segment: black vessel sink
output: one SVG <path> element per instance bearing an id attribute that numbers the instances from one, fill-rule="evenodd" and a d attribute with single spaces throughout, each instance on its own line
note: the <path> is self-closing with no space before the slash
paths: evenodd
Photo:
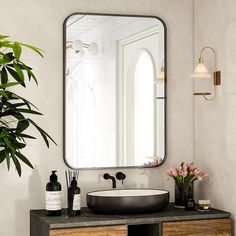
<path id="1" fill-rule="evenodd" d="M 92 210 L 97 212 L 115 214 L 141 213 L 160 211 L 169 205 L 169 193 L 167 190 L 153 189 L 111 189 L 113 190 L 108 190 L 89 192 L 86 197 L 88 207 Z"/>

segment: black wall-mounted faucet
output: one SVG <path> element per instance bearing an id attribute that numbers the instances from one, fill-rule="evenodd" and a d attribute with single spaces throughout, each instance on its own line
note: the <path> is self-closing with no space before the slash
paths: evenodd
<path id="1" fill-rule="evenodd" d="M 118 180 L 122 180 L 122 184 L 123 184 L 123 180 L 127 177 L 126 176 L 123 172 L 118 172 L 116 173 L 116 177 Z"/>
<path id="2" fill-rule="evenodd" d="M 116 188 L 116 181 L 115 177 L 110 175 L 109 173 L 105 173 L 103 176 L 104 179 L 106 180 L 111 179 L 112 181 L 112 188 Z"/>

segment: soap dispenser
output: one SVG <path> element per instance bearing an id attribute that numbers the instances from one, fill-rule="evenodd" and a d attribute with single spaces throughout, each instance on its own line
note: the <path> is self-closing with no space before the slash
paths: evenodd
<path id="1" fill-rule="evenodd" d="M 50 177 L 50 182 L 47 183 L 46 188 L 46 215 L 49 216 L 60 216 L 61 214 L 62 209 L 61 206 L 61 184 L 56 180 L 58 179 L 56 174 L 54 174 L 58 171 L 54 170 L 56 171 L 52 171 L 52 173 Z"/>
<path id="2" fill-rule="evenodd" d="M 73 177 L 71 183 L 70 187 L 68 189 L 68 214 L 69 216 L 73 216 L 80 215 L 81 213 L 80 196 L 80 189 L 77 185 L 76 177 Z"/>

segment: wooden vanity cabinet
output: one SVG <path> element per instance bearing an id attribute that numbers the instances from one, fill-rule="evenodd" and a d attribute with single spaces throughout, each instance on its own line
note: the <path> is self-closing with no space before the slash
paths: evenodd
<path id="1" fill-rule="evenodd" d="M 50 230 L 50 236 L 126 236 L 128 235 L 127 230 L 127 226 L 125 225 L 120 225 L 118 226 L 112 226 L 94 227 L 77 228 L 71 229 L 58 229 Z"/>
<path id="2" fill-rule="evenodd" d="M 164 222 L 160 224 L 128 225 L 109 226 L 95 227 L 74 228 L 70 229 L 56 229 L 50 230 L 50 236 L 204 236 L 231 236 L 231 219 L 214 219 L 210 220 L 197 220 L 169 222 Z"/>

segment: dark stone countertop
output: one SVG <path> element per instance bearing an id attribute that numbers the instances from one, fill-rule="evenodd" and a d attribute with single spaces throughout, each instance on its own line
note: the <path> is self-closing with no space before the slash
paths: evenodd
<path id="1" fill-rule="evenodd" d="M 191 211 L 186 211 L 183 209 L 178 209 L 174 207 L 173 202 L 167 208 L 160 212 L 149 213 L 145 214 L 119 215 L 107 215 L 95 213 L 87 208 L 82 208 L 82 212 L 80 216 L 72 217 L 68 217 L 65 210 L 62 216 L 56 217 L 47 217 L 45 210 L 31 210 L 30 212 L 31 216 L 40 221 L 47 229 L 52 229 L 83 227 L 99 226 L 118 225 L 125 224 L 129 225 L 142 224 L 150 224 L 155 223 L 175 221 L 192 220 L 214 219 L 223 218 L 228 218 L 232 215 L 230 213 L 212 208 L 209 212 Z"/>

